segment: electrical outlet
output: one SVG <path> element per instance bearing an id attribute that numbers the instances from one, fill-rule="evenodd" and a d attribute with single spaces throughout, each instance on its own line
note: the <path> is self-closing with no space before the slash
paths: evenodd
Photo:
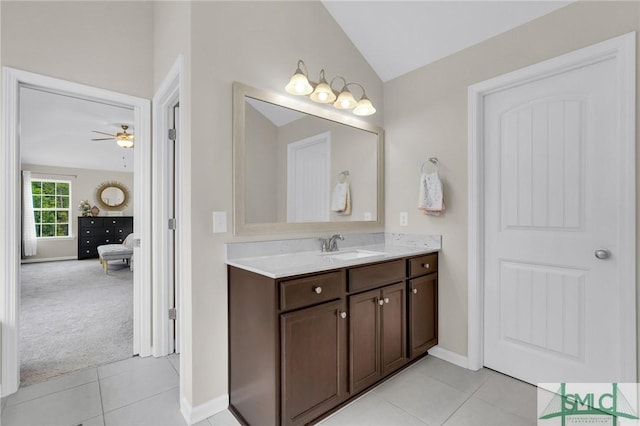
<path id="1" fill-rule="evenodd" d="M 370 221 L 372 220 L 372 216 L 371 212 L 365 212 L 364 215 L 364 221 Z"/>
<path id="2" fill-rule="evenodd" d="M 408 226 L 408 212 L 400 212 L 400 226 Z"/>

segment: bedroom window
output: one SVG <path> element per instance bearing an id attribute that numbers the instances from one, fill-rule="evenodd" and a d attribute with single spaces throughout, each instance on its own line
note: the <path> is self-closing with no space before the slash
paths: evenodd
<path id="1" fill-rule="evenodd" d="M 58 238 L 70 236 L 70 218 L 71 214 L 70 207 L 71 185 L 70 181 L 49 180 L 41 179 L 31 179 L 33 206 L 37 238 Z"/>

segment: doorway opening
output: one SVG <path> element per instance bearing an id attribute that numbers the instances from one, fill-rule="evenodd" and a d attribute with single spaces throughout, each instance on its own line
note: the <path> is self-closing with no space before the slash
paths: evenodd
<path id="1" fill-rule="evenodd" d="M 34 384 L 64 373 L 124 359 L 133 356 L 133 264 L 129 261 L 107 261 L 102 267 L 98 259 L 98 247 L 114 249 L 129 248 L 133 240 L 133 184 L 134 180 L 133 149 L 119 146 L 116 137 L 125 125 L 135 134 L 133 109 L 48 91 L 35 87 L 22 86 L 19 93 L 20 153 L 22 180 L 23 243 L 20 286 L 20 380 L 22 386 Z"/>
<path id="2" fill-rule="evenodd" d="M 20 276 L 21 254 L 16 248 L 22 246 L 21 202 L 22 196 L 20 129 L 21 125 L 20 102 L 22 89 L 34 89 L 42 93 L 63 95 L 69 98 L 82 99 L 125 109 L 131 112 L 131 122 L 135 132 L 135 147 L 130 167 L 135 170 L 132 187 L 134 240 L 133 297 L 133 343 L 131 353 L 146 356 L 151 353 L 150 293 L 150 258 L 149 251 L 150 221 L 144 218 L 150 217 L 150 168 L 147 160 L 150 156 L 150 102 L 144 99 L 53 78 L 10 68 L 3 67 L 3 135 L 2 154 L 4 172 L 0 178 L 0 204 L 4 213 L 1 224 L 3 237 L 0 269 L 4 272 L 0 279 L 0 289 L 4 297 L 0 318 L 2 325 L 2 396 L 16 392 L 20 384 Z M 69 198 L 66 227 L 73 233 L 73 224 L 77 210 Z M 55 233 L 64 231 L 64 223 L 54 223 Z M 50 222 L 41 222 L 41 233 L 45 225 L 50 226 Z M 90 140 L 93 136 L 87 135 L 88 143 L 99 143 Z M 61 191 L 66 190 L 62 184 Z"/>

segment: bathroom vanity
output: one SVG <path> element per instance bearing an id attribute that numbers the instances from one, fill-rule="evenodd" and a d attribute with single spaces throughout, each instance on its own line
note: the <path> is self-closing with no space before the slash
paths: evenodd
<path id="1" fill-rule="evenodd" d="M 293 253 L 228 261 L 229 357 L 229 388 L 230 408 L 239 420 L 249 425 L 303 425 L 323 417 L 370 387 L 427 353 L 428 349 L 437 344 L 438 252 L 432 249 L 386 246 L 380 249 L 352 249 L 334 253 Z M 285 269 L 284 264 L 295 265 Z"/>

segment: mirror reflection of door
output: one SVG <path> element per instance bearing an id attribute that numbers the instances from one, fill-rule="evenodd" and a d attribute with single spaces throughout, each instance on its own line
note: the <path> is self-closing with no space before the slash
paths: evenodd
<path id="1" fill-rule="evenodd" d="M 287 152 L 287 222 L 324 222 L 329 221 L 330 203 L 329 197 L 330 191 L 330 157 L 331 135 L 329 131 L 288 145 Z"/>

